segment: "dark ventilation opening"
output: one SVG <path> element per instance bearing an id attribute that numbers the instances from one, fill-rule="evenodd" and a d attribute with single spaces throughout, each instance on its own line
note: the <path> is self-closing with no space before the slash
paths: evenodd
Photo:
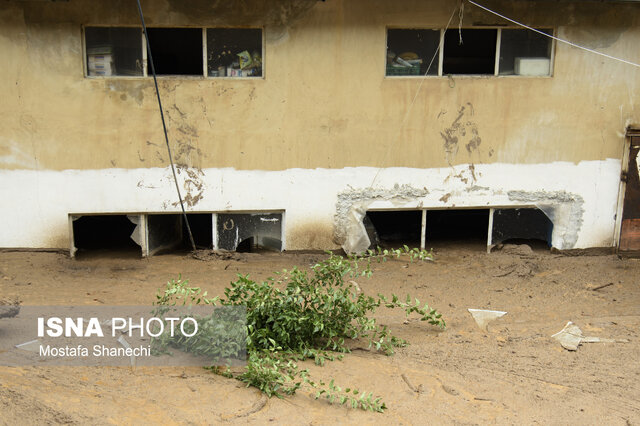
<path id="1" fill-rule="evenodd" d="M 535 249 L 548 249 L 551 245 L 553 228 L 553 224 L 542 210 L 535 208 L 512 208 L 508 209 L 494 209 L 492 236 L 492 245 L 503 243 L 508 244 L 526 244 Z"/>
<path id="2" fill-rule="evenodd" d="M 157 75 L 203 75 L 203 60 L 202 29 L 196 28 L 148 28 L 147 31 L 151 48 L 155 69 Z M 149 75 L 151 72 L 151 67 L 149 67 Z"/>
<path id="3" fill-rule="evenodd" d="M 152 255 L 165 253 L 186 252 L 193 250 L 190 242 L 186 223 L 182 214 L 158 214 L 156 215 L 148 215 L 148 238 L 149 254 Z M 204 213 L 194 213 L 187 216 L 194 240 L 197 249 L 209 249 L 213 247 L 212 224 L 212 215 Z"/>
<path id="4" fill-rule="evenodd" d="M 497 29 L 462 29 L 462 44 L 460 44 L 460 35 L 458 29 L 448 29 L 445 34 L 444 41 L 443 64 L 443 74 L 468 74 L 473 75 L 486 74 L 494 75 L 495 63 Z"/>
<path id="5" fill-rule="evenodd" d="M 82 216 L 73 221 L 73 237 L 74 245 L 77 250 L 75 257 L 84 257 L 90 254 L 111 254 L 122 255 L 126 257 L 132 256 L 141 257 L 141 248 L 131 237 L 137 225 L 130 220 L 126 215 L 91 215 L 89 216 Z"/>
<path id="6" fill-rule="evenodd" d="M 439 243 L 480 243 L 486 248 L 488 233 L 489 213 L 489 209 L 462 209 L 454 210 L 448 209 L 446 210 L 428 210 L 426 224 L 426 247 L 429 248 Z"/>
<path id="7" fill-rule="evenodd" d="M 404 245 L 411 247 L 420 247 L 420 237 L 422 218 L 422 213 L 420 210 L 409 211 L 398 210 L 394 211 L 368 211 L 363 222 L 371 241 L 370 249 L 379 246 L 385 248 L 398 248 Z"/>
<path id="8" fill-rule="evenodd" d="M 187 214 L 187 218 L 192 232 L 195 244 L 197 249 L 213 249 L 213 233 L 212 214 L 194 213 L 192 214 Z M 188 236 L 188 231 L 185 223 L 183 226 L 183 240 L 190 251 L 191 248 L 190 242 Z"/>

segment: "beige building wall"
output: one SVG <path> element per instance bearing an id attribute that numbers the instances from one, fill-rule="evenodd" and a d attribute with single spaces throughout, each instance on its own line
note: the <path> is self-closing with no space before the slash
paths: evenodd
<path id="1" fill-rule="evenodd" d="M 534 184 L 539 173 L 557 174 L 552 182 L 576 176 L 582 185 L 601 185 L 589 193 L 595 199 L 617 197 L 619 170 L 627 126 L 640 124 L 638 104 L 640 69 L 561 44 L 555 46 L 552 77 L 469 77 L 387 78 L 385 72 L 387 27 L 443 28 L 453 13 L 452 26 L 458 26 L 457 1 L 395 0 L 284 0 L 210 1 L 148 0 L 142 2 L 148 26 L 256 26 L 264 28 L 264 78 L 247 79 L 210 79 L 199 77 L 161 77 L 159 81 L 175 162 L 194 173 L 205 189 L 202 203 L 188 205 L 191 210 L 288 209 L 288 248 L 335 248 L 336 202 L 346 185 L 391 187 L 408 184 L 443 195 L 460 189 L 443 178 L 467 170 L 485 170 L 487 194 L 471 204 L 493 205 L 492 197 L 507 191 L 499 177 L 512 184 L 523 178 L 522 190 L 538 191 L 548 189 Z M 66 246 L 66 224 L 59 216 L 77 211 L 172 211 L 169 192 L 140 195 L 139 191 L 170 180 L 166 173 L 168 162 L 152 78 L 86 78 L 84 68 L 83 25 L 140 25 L 134 2 L 73 0 L 67 2 L 3 2 L 0 6 L 0 94 L 0 159 L 5 197 L 16 197 L 37 211 L 23 221 L 38 235 L 5 234 L 5 246 Z M 553 27 L 559 37 L 634 62 L 640 62 L 640 6 L 597 2 L 486 1 L 487 6 L 534 26 Z M 126 175 L 128 169 L 133 187 L 120 187 L 124 205 L 108 194 L 83 204 L 68 195 L 68 204 L 54 208 L 41 198 L 52 191 L 70 191 L 68 183 L 84 179 L 83 170 L 95 174 L 95 192 L 109 193 L 100 176 Z M 286 197 L 304 201 L 309 187 L 295 186 L 296 179 L 331 180 L 317 205 L 310 201 L 311 219 L 296 218 Z M 578 236 L 575 246 L 612 245 L 615 205 L 610 210 L 587 212 L 598 226 L 597 237 Z M 503 21 L 465 2 L 463 27 L 495 26 Z M 252 172 L 267 173 L 270 186 L 250 201 L 230 201 L 229 194 L 250 190 Z M 464 124 L 453 149 L 443 135 L 457 122 Z M 591 176 L 582 178 L 576 167 L 588 163 Z M 465 205 L 462 201 L 439 202 L 438 208 Z M 247 179 L 246 184 L 235 183 L 232 169 Z M 62 187 L 53 189 L 46 185 L 59 177 Z M 294 172 L 299 169 L 310 172 L 302 179 Z M 385 178 L 379 173 L 400 168 Z M 329 177 L 312 174 L 318 168 Z M 541 166 L 517 169 L 511 165 Z M 416 180 L 416 170 L 426 173 Z M 430 203 L 414 197 L 411 202 Z M 478 142 L 466 147 L 473 136 Z"/>

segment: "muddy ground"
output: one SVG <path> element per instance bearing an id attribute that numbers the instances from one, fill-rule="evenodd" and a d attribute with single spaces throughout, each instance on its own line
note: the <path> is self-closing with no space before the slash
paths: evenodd
<path id="1" fill-rule="evenodd" d="M 273 423 L 296 424 L 362 423 L 367 424 L 583 424 L 640 425 L 640 260 L 620 259 L 614 255 L 569 256 L 538 249 L 531 253 L 485 253 L 482 246 L 451 246 L 436 249 L 436 262 L 418 263 L 396 260 L 375 266 L 373 278 L 358 281 L 364 293 L 409 294 L 433 305 L 445 316 L 448 327 L 444 332 L 417 320 L 405 324 L 402 312 L 381 309 L 376 317 L 411 344 L 390 357 L 365 350 L 355 350 L 341 361 L 331 362 L 322 368 L 308 365 L 315 377 L 370 391 L 383 398 L 388 408 L 382 415 L 333 405 L 313 398 L 310 390 L 299 391 L 294 397 L 265 399 L 258 391 L 196 367 L 184 368 L 31 367 L 0 367 L 0 424 L 156 424 Z M 239 273 L 250 273 L 253 278 L 267 278 L 272 272 L 295 265 L 309 266 L 324 256 L 319 253 L 247 254 L 235 259 L 197 260 L 185 254 L 157 256 L 147 260 L 102 254 L 75 261 L 60 253 L 0 252 L 0 297 L 19 297 L 25 305 L 98 304 L 131 305 L 152 303 L 157 288 L 179 274 L 216 295 Z M 571 320 L 587 335 L 616 339 L 628 339 L 629 343 L 586 343 L 571 353 L 550 337 Z M 466 308 L 504 310 L 509 314 L 491 323 L 486 332 L 478 328 Z"/>

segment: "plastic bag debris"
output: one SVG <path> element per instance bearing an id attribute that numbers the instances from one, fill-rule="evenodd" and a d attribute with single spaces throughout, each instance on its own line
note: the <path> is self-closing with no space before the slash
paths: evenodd
<path id="1" fill-rule="evenodd" d="M 484 310 L 478 309 L 468 309 L 469 313 L 470 313 L 477 324 L 483 331 L 487 331 L 488 323 L 507 314 L 507 312 L 503 311 Z"/>
<path id="2" fill-rule="evenodd" d="M 359 254 L 365 252 L 371 244 L 367 231 L 363 223 L 363 219 L 366 214 L 366 207 L 362 206 L 354 206 L 349 213 L 348 218 L 349 218 L 346 233 L 346 238 L 342 246 L 343 250 L 348 254 Z"/>
<path id="3" fill-rule="evenodd" d="M 40 351 L 41 345 L 41 341 L 37 339 L 35 340 L 29 341 L 21 344 L 15 345 L 16 348 L 27 351 L 37 353 L 41 352 Z"/>
<path id="4" fill-rule="evenodd" d="M 561 346 L 566 349 L 572 351 L 576 351 L 581 343 L 628 343 L 628 339 L 606 339 L 588 336 L 584 336 L 580 328 L 570 321 L 569 321 L 561 331 L 551 336 L 555 339 L 560 342 Z"/>

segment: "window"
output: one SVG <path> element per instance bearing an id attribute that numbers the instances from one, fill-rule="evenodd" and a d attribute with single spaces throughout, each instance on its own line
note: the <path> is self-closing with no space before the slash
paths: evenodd
<path id="1" fill-rule="evenodd" d="M 550 75 L 550 62 L 552 46 L 552 40 L 545 36 L 528 30 L 510 29 L 501 29 L 501 35 L 499 73 L 501 75 L 522 75 L 539 76 Z M 552 31 L 547 29 L 541 31 L 552 36 Z"/>
<path id="2" fill-rule="evenodd" d="M 262 37 L 260 29 L 236 29 L 232 28 L 220 29 L 215 29 L 211 28 L 207 30 L 207 47 L 208 75 L 212 77 L 239 76 L 245 77 L 262 75 Z"/>
<path id="3" fill-rule="evenodd" d="M 387 29 L 387 51 L 386 76 L 496 75 L 551 76 L 551 63 L 553 44 L 550 38 L 527 29 L 465 28 L 460 31 L 456 29 L 441 30 L 419 29 Z M 546 34 L 552 35 L 553 31 L 549 29 L 538 29 Z M 437 49 L 440 44 L 443 49 Z"/>
<path id="4" fill-rule="evenodd" d="M 202 46 L 203 42 L 202 33 L 202 29 L 196 28 L 147 28 L 156 75 L 203 75 L 203 51 Z"/>
<path id="5" fill-rule="evenodd" d="M 438 57 L 433 58 L 440 41 L 440 30 L 432 30 L 388 29 L 388 42 L 386 75 L 390 76 L 395 75 L 438 75 Z M 432 57 L 434 62 L 429 67 Z"/>
<path id="6" fill-rule="evenodd" d="M 476 75 L 489 74 L 494 75 L 496 50 L 496 43 L 498 30 L 494 29 L 464 29 L 460 32 L 456 29 L 451 29 L 446 31 L 444 37 L 443 70 L 443 75 L 456 74 L 472 74 Z"/>
<path id="7" fill-rule="evenodd" d="M 143 31 L 138 27 L 85 27 L 86 75 L 91 77 L 130 76 L 147 76 L 151 74 L 151 70 L 147 63 L 148 56 L 153 57 L 155 70 L 158 76 L 243 77 L 259 77 L 263 76 L 262 59 L 263 53 L 262 28 L 147 28 L 152 55 L 147 51 Z"/>
<path id="8" fill-rule="evenodd" d="M 139 76 L 143 76 L 142 57 L 142 33 L 140 28 L 110 27 L 86 27 L 85 31 L 87 76 Z"/>

